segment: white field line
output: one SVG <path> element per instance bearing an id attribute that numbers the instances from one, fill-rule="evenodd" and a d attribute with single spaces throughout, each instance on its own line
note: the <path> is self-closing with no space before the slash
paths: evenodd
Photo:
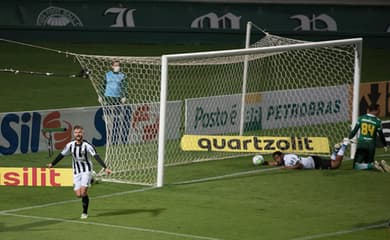
<path id="1" fill-rule="evenodd" d="M 246 175 L 255 173 L 269 171 L 278 169 L 280 168 L 270 168 L 268 169 L 263 169 L 241 172 L 239 172 L 221 176 L 206 178 L 199 179 L 188 181 L 172 183 L 171 185 L 177 185 L 194 183 L 203 182 L 220 179 L 228 178 L 230 177 Z M 73 200 L 68 200 L 50 203 L 32 206 L 20 208 L 5 210 L 0 211 L 0 214 L 4 214 L 9 213 L 21 211 L 47 207 L 60 205 L 77 202 L 81 201 L 78 199 L 71 199 Z M 100 199 L 107 198 L 129 194 L 151 190 L 156 189 L 156 187 L 147 187 L 149 188 L 144 188 L 133 190 L 115 193 L 104 195 L 93 197 L 90 198 L 92 199 Z"/>
<path id="2" fill-rule="evenodd" d="M 279 167 L 275 167 L 273 168 L 259 169 L 255 170 L 240 172 L 224 175 L 214 177 L 204 178 L 186 181 L 172 183 L 168 185 L 180 185 L 196 183 L 205 182 L 214 180 L 218 180 L 228 178 L 246 175 L 258 173 L 262 172 L 266 172 L 276 170 L 281 168 Z M 77 202 L 80 200 L 78 199 L 73 199 L 71 200 L 67 200 L 63 201 L 44 204 L 26 207 L 7 210 L 0 211 L 0 214 L 7 213 L 15 212 L 34 209 L 38 208 L 42 208 L 70 203 Z M 90 198 L 93 199 L 100 199 L 107 198 L 115 196 L 119 196 L 129 194 L 151 190 L 155 189 L 157 187 L 147 187 L 149 188 L 144 188 L 116 193 L 104 195 L 93 197 Z M 351 159 L 347 159 L 346 161 L 350 160 Z"/>
<path id="3" fill-rule="evenodd" d="M 72 220 L 63 219 L 23 215 L 15 214 L 11 214 L 14 212 L 33 209 L 59 205 L 76 202 L 80 201 L 75 199 L 76 200 L 70 200 L 39 205 L 21 208 L 0 211 L 0 215 L 7 215 L 11 216 L 29 218 L 62 222 L 74 223 L 78 223 L 123 229 L 166 234 L 190 238 L 212 240 L 219 240 L 221 239 L 199 236 L 188 234 L 183 234 L 158 230 L 140 228 L 116 225 Z M 292 240 L 306 240 L 322 238 L 332 236 L 336 236 L 376 228 L 387 226 L 388 223 L 383 223 L 381 224 L 371 225 L 359 228 L 356 228 L 348 230 L 344 230 L 331 233 L 327 233 L 314 235 L 291 239 Z M 187 181 L 172 183 L 172 185 L 176 185 L 196 183 L 227 178 L 245 175 L 276 170 L 281 168 L 277 167 L 275 168 L 271 168 L 240 172 L 215 177 L 205 178 Z M 149 188 L 145 188 L 116 193 L 94 197 L 91 199 L 100 199 L 129 194 L 138 192 L 142 192 L 155 189 L 155 187 L 151 187 Z M 383 154 L 381 155 L 376 155 L 380 157 L 389 156 L 388 154 Z M 351 160 L 349 159 L 344 161 Z"/>
<path id="4" fill-rule="evenodd" d="M 185 234 L 172 232 L 153 229 L 144 228 L 127 226 L 118 225 L 101 223 L 88 221 L 88 220 L 83 221 L 79 220 L 73 220 L 58 218 L 44 217 L 25 215 L 9 213 L 1 213 L 0 215 L 4 215 L 16 217 L 35 219 L 42 220 L 58 222 L 65 223 L 81 224 L 90 225 L 109 228 L 120 229 L 126 230 L 143 232 L 157 234 L 169 235 L 177 237 L 187 238 L 191 239 L 214 240 L 221 240 L 221 239 L 203 236 L 189 234 Z"/>
<path id="5" fill-rule="evenodd" d="M 72 200 L 68 200 L 57 202 L 50 203 L 39 205 L 32 206 L 20 208 L 13 209 L 0 211 L 0 214 L 4 214 L 21 211 L 34 209 L 39 208 L 44 208 L 52 206 L 61 205 L 81 201 L 78 199 L 74 199 Z M 129 194 L 140 192 L 144 192 L 146 191 L 155 189 L 155 187 L 150 187 L 148 188 L 144 188 L 127 191 L 114 193 L 95 197 L 91 197 L 91 199 L 100 199 L 107 198 L 115 196 L 119 196 Z"/>
<path id="6" fill-rule="evenodd" d="M 271 168 L 261 169 L 248 171 L 240 172 L 229 174 L 213 177 L 197 179 L 179 182 L 172 183 L 169 185 L 180 185 L 196 183 L 205 182 L 214 180 L 218 180 L 222 179 L 229 178 L 233 177 L 246 175 L 253 174 L 261 172 L 266 172 L 276 170 L 282 168 L 280 167 L 275 167 Z M 378 157 L 388 157 L 390 156 L 390 152 L 389 154 L 385 154 L 375 155 Z M 343 162 L 350 161 L 353 159 L 347 158 L 346 157 L 343 161 Z"/>
<path id="7" fill-rule="evenodd" d="M 271 168 L 261 169 L 255 170 L 240 172 L 238 172 L 224 175 L 213 177 L 204 178 L 191 180 L 179 182 L 172 183 L 169 185 L 180 185 L 196 183 L 205 182 L 214 180 L 218 180 L 228 178 L 246 175 L 253 174 L 261 172 L 266 172 L 276 170 L 281 168 L 279 167 L 275 167 Z"/>
<path id="8" fill-rule="evenodd" d="M 187 184 L 204 182 L 208 181 L 217 180 L 234 177 L 258 173 L 261 172 L 266 172 L 276 170 L 282 168 L 280 167 L 271 167 L 273 168 L 260 169 L 248 171 L 240 172 L 229 174 L 213 177 L 197 179 L 179 182 L 172 183 L 169 185 L 180 185 Z M 342 161 L 344 162 L 352 160 L 353 159 L 347 158 L 346 158 Z"/>
<path id="9" fill-rule="evenodd" d="M 308 236 L 290 239 L 291 240 L 306 240 L 317 239 L 327 237 L 331 237 L 336 236 L 363 231 L 376 228 L 381 228 L 386 227 L 388 223 L 381 223 L 383 224 L 378 224 L 365 226 L 363 227 L 350 229 L 348 230 L 344 230 L 328 233 L 319 234 Z"/>
<path id="10" fill-rule="evenodd" d="M 375 157 L 390 157 L 390 153 L 384 153 L 382 154 L 376 154 Z"/>

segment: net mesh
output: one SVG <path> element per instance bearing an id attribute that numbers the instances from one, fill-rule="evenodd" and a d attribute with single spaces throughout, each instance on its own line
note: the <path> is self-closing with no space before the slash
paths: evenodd
<path id="1" fill-rule="evenodd" d="M 264 136 L 324 136 L 329 138 L 332 145 L 340 140 L 348 133 L 350 126 L 355 45 L 275 52 L 268 54 L 253 54 L 248 57 L 248 84 L 246 88 L 244 134 Z M 106 161 L 113 170 L 110 180 L 150 185 L 156 184 L 157 164 L 161 62 L 160 57 L 123 57 L 79 55 L 77 57 L 82 66 L 90 72 L 89 77 L 103 107 L 107 135 L 106 152 Z M 185 134 L 208 135 L 212 134 L 225 135 L 237 135 L 239 131 L 241 100 L 245 55 L 235 56 L 192 58 L 173 62 L 168 64 L 168 95 L 167 99 L 165 156 L 164 161 L 165 166 L 238 156 L 238 154 L 215 152 L 185 152 L 180 149 L 180 138 Z M 106 99 L 104 92 L 107 86 L 105 76 L 113 60 L 120 61 L 121 71 L 125 76 L 124 82 L 121 86 L 126 101 Z M 251 47 L 262 47 L 304 43 L 302 41 L 283 38 L 269 34 Z"/>
<path id="2" fill-rule="evenodd" d="M 127 182 L 146 185 L 153 185 L 156 181 L 157 145 L 156 141 L 158 132 L 159 110 L 160 70 L 160 58 L 156 57 L 117 57 L 103 56 L 77 55 L 77 59 L 88 73 L 89 78 L 98 96 L 98 99 L 102 106 L 103 114 L 106 125 L 106 147 L 105 162 L 114 171 L 110 176 L 105 176 L 106 180 L 112 181 Z M 119 77 L 113 87 L 117 86 L 121 88 L 119 97 L 106 96 L 107 80 L 107 72 L 112 71 L 111 66 L 114 61 L 120 62 L 120 73 L 112 73 L 118 75 L 123 73 L 123 77 Z"/>

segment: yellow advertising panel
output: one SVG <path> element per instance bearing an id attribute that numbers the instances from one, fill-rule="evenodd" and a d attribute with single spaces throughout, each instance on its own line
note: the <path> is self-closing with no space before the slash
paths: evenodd
<path id="1" fill-rule="evenodd" d="M 183 151 L 208 151 L 231 152 L 245 152 L 268 153 L 273 153 L 274 151 L 278 151 L 300 153 L 322 153 L 329 154 L 329 145 L 328 138 L 324 137 L 285 137 L 263 136 L 234 136 L 190 135 L 184 135 L 181 140 L 181 147 Z"/>
<path id="2" fill-rule="evenodd" d="M 69 168 L 25 168 L 0 168 L 0 185 L 5 186 L 31 186 L 54 187 L 58 187 L 73 186 L 73 170 Z"/>

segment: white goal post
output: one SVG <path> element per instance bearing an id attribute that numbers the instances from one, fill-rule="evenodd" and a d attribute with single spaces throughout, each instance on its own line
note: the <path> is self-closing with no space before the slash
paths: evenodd
<path id="1" fill-rule="evenodd" d="M 103 56 L 75 54 L 77 59 L 85 70 L 100 100 L 105 98 L 105 73 L 110 70 L 111 61 L 119 61 L 125 82 L 122 89 L 125 93 L 126 101 L 113 103 L 108 101 L 101 101 L 106 127 L 106 148 L 105 161 L 114 172 L 109 176 L 105 176 L 103 180 L 160 187 L 164 185 L 164 171 L 167 167 L 184 164 L 242 156 L 243 154 L 224 152 L 185 152 L 180 149 L 180 140 L 183 135 L 206 135 L 293 136 L 300 137 L 311 136 L 328 137 L 332 145 L 347 135 L 358 115 L 358 105 L 362 38 L 315 42 L 306 42 L 268 34 L 263 38 L 251 45 L 251 48 L 193 53 L 164 55 L 160 57 Z"/>
<path id="2" fill-rule="evenodd" d="M 246 27 L 246 31 L 245 48 L 276 46 L 283 45 L 292 44 L 296 44 L 305 43 L 305 41 L 277 36 L 268 33 L 250 21 L 248 21 Z M 360 79 L 362 56 L 362 38 L 357 38 L 349 40 L 357 40 L 356 47 L 353 52 L 354 60 L 354 67 L 353 86 L 352 115 L 352 122 L 351 129 L 353 128 L 357 120 L 359 113 L 359 101 Z M 245 103 L 245 99 L 247 79 L 248 61 L 247 56 L 246 56 L 244 64 L 242 105 L 246 104 Z M 253 28 L 261 32 L 267 36 L 256 42 L 251 45 L 251 34 Z M 356 148 L 356 144 L 351 144 L 350 158 L 353 159 Z M 243 127 L 244 121 L 241 121 L 240 130 L 240 135 L 242 135 L 244 129 Z M 241 111 L 241 120 L 244 116 L 244 107 Z"/>
<path id="3" fill-rule="evenodd" d="M 291 45 L 275 46 L 260 48 L 254 48 L 218 51 L 201 52 L 197 53 L 177 54 L 163 55 L 161 58 L 161 82 L 160 105 L 160 128 L 158 151 L 158 165 L 157 186 L 159 187 L 163 186 L 163 180 L 165 148 L 166 115 L 167 97 L 167 90 L 169 82 L 169 65 L 177 62 L 198 59 L 223 58 L 238 56 L 244 56 L 244 61 L 248 61 L 248 57 L 252 56 L 265 55 L 280 54 L 291 51 L 310 49 L 330 48 L 348 45 L 353 46 L 354 56 L 353 78 L 350 83 L 353 85 L 352 104 L 351 121 L 352 123 L 356 122 L 358 115 L 359 90 L 362 47 L 362 38 L 352 38 L 354 39 L 350 39 L 316 42 L 310 42 Z M 244 118 L 240 118 L 240 126 L 243 126 Z M 241 105 L 241 109 L 245 108 Z M 244 72 L 244 75 L 249 73 Z M 244 92 L 247 89 L 243 89 Z M 347 132 L 345 132 L 346 137 Z"/>

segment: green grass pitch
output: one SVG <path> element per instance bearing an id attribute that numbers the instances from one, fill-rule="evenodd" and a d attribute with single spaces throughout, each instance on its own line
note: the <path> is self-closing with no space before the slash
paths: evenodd
<path id="1" fill-rule="evenodd" d="M 387 226 L 390 216 L 390 174 L 368 171 L 355 171 L 351 169 L 351 161 L 345 161 L 341 169 L 328 171 L 291 171 L 276 168 L 252 166 L 250 156 L 232 159 L 170 167 L 165 172 L 165 187 L 158 189 L 123 184 L 105 183 L 93 185 L 89 192 L 91 198 L 88 220 L 80 220 L 81 200 L 74 197 L 72 188 L 0 187 L 0 239 L 83 239 L 88 240 L 104 239 L 169 240 L 182 239 L 231 240 L 274 239 L 371 240 L 390 239 L 390 230 Z M 6 112 L 97 105 L 96 95 L 87 79 L 51 77 L 4 73 L 0 73 L 1 89 L 0 112 Z M 73 74 L 79 72 L 79 67 L 71 57 L 13 45 L 0 43 L 0 68 L 11 68 L 35 71 L 50 71 Z M 170 53 L 227 48 L 227 46 L 168 46 L 146 45 L 51 44 L 44 46 L 76 52 L 116 55 L 158 55 L 162 53 Z M 365 49 L 363 55 L 362 78 L 364 82 L 389 80 L 390 72 L 388 66 L 390 49 Z M 0 167 L 40 167 L 51 161 L 46 153 L 0 156 Z M 386 159 L 390 164 L 390 155 L 378 148 L 377 159 Z M 70 167 L 70 160 L 69 156 L 61 161 L 58 167 Z M 104 149 L 99 147 L 98 152 L 104 154 Z"/>

